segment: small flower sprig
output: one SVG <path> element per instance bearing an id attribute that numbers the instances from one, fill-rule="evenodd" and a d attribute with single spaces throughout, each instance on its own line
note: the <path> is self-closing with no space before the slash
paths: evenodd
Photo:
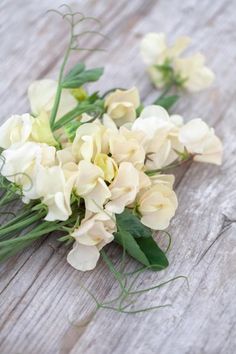
<path id="1" fill-rule="evenodd" d="M 188 36 L 178 37 L 172 46 L 168 46 L 165 33 L 159 33 L 151 32 L 144 36 L 140 44 L 142 58 L 147 67 L 148 73 L 154 85 L 158 88 L 163 90 L 162 94 L 153 103 L 163 105 L 168 109 L 178 100 L 178 95 L 166 96 L 173 88 L 178 92 L 182 90 L 186 90 L 190 92 L 198 92 L 210 86 L 214 80 L 215 75 L 209 68 L 205 66 L 205 58 L 202 53 L 196 53 L 186 57 L 182 57 L 182 54 L 190 44 L 191 40 Z"/>

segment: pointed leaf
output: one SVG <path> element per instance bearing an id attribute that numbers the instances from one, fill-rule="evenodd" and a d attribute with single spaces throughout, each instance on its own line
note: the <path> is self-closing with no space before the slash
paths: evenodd
<path id="1" fill-rule="evenodd" d="M 125 209 L 123 213 L 121 214 L 117 214 L 116 216 L 116 220 L 119 227 L 120 228 L 130 233 L 133 237 L 137 238 L 138 237 L 152 237 L 152 230 L 146 226 L 141 223 L 137 216 L 134 215 L 129 209 Z"/>

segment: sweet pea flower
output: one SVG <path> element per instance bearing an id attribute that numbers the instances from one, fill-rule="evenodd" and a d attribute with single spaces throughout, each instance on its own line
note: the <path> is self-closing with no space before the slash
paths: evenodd
<path id="1" fill-rule="evenodd" d="M 211 85 L 214 79 L 214 74 L 210 69 L 205 66 L 205 58 L 201 53 L 197 53 L 191 56 L 182 58 L 180 57 L 183 52 L 188 46 L 190 42 L 190 38 L 184 36 L 178 38 L 172 46 L 167 46 L 166 37 L 164 33 L 150 33 L 143 37 L 141 44 L 141 54 L 145 63 L 148 65 L 148 71 L 151 79 L 156 86 L 160 88 L 170 84 L 176 84 L 192 92 L 199 91 L 206 88 Z"/>
<path id="2" fill-rule="evenodd" d="M 209 127 L 202 119 L 197 118 L 190 121 L 181 128 L 179 132 L 179 139 L 182 144 L 186 147 L 187 151 L 193 154 L 196 154 L 193 159 L 196 161 L 210 163 L 218 165 L 222 164 L 222 157 L 223 149 L 222 144 L 219 138 L 215 134 L 214 129 Z"/>
<path id="3" fill-rule="evenodd" d="M 190 38 L 186 36 L 179 37 L 172 46 L 168 46 L 166 39 L 166 35 L 163 33 L 157 33 L 151 32 L 146 35 L 143 38 L 140 45 L 141 53 L 144 63 L 149 66 L 158 64 L 159 65 L 163 64 L 167 60 L 178 58 L 181 53 L 187 48 L 190 42 Z"/>
<path id="4" fill-rule="evenodd" d="M 35 116 L 39 115 L 43 111 L 50 113 L 53 107 L 54 102 L 58 84 L 55 80 L 48 79 L 41 80 L 35 81 L 29 86 L 28 91 L 28 96 L 32 112 Z M 77 101 L 68 89 L 63 89 L 62 92 L 59 106 L 56 118 L 56 120 L 60 119 L 64 115 L 76 107 Z"/>
<path id="5" fill-rule="evenodd" d="M 142 145 L 143 135 L 142 133 L 140 136 L 140 132 L 130 131 L 124 127 L 121 127 L 118 133 L 110 134 L 109 142 L 109 146 L 111 154 L 115 161 L 119 163 L 124 162 L 131 162 L 134 166 L 138 168 L 142 168 L 144 164 L 145 156 L 145 151 Z"/>
<path id="6" fill-rule="evenodd" d="M 169 116 L 168 112 L 162 106 L 151 105 L 143 109 L 139 118 L 138 117 L 131 127 L 132 131 L 143 132 L 146 138 L 143 144 L 146 154 L 146 160 L 145 165 L 147 169 L 156 169 L 161 168 L 171 163 L 177 158 L 177 153 L 173 150 L 182 151 L 183 147 L 178 138 L 178 132 L 183 123 L 182 117 L 178 115 Z"/>
<path id="7" fill-rule="evenodd" d="M 95 156 L 99 153 L 107 153 L 107 145 L 106 140 L 104 136 L 106 129 L 100 122 L 96 121 L 91 123 L 86 123 L 82 125 L 77 129 L 75 138 L 72 145 L 72 152 L 76 158 L 77 161 L 84 160 L 90 162 L 94 160 Z"/>
<path id="8" fill-rule="evenodd" d="M 162 183 L 156 183 L 148 189 L 141 191 L 137 198 L 137 204 L 138 210 L 141 215 L 141 222 L 145 225 L 149 227 L 154 230 L 163 230 L 167 228 L 169 224 L 171 219 L 174 215 L 178 204 L 176 195 L 170 186 Z"/>
<path id="9" fill-rule="evenodd" d="M 139 190 L 140 177 L 139 172 L 133 165 L 132 163 L 128 162 L 122 162 L 119 167 L 117 175 L 109 187 L 111 193 L 110 200 L 106 205 L 106 209 L 110 212 L 119 214 L 123 212 L 126 206 L 133 203 Z"/>
<path id="10" fill-rule="evenodd" d="M 74 180 L 73 178 L 66 179 L 66 174 L 60 166 L 54 166 L 50 167 L 42 167 L 38 168 L 37 172 L 36 181 L 36 186 L 37 192 L 40 197 L 42 201 L 48 208 L 48 212 L 44 220 L 50 221 L 54 221 L 59 220 L 64 221 L 68 219 L 71 214 L 70 199 L 72 191 Z"/>
<path id="11" fill-rule="evenodd" d="M 41 198 L 36 188 L 36 184 L 38 169 L 40 166 L 49 167 L 55 165 L 55 159 L 56 149 L 53 147 L 45 144 L 41 144 L 33 142 L 26 142 L 22 144 L 15 144 L 10 147 L 2 152 L 3 159 L 1 163 L 1 174 L 6 177 L 9 181 L 13 182 L 22 187 L 22 192 L 26 199 L 34 199 Z"/>
<path id="12" fill-rule="evenodd" d="M 107 244 L 113 241 L 114 237 L 112 233 L 116 231 L 116 225 L 113 220 L 113 216 L 106 213 L 100 213 L 94 214 L 89 214 L 82 220 L 81 224 L 78 228 L 74 230 L 71 236 L 75 238 L 75 241 L 72 249 L 67 256 L 67 260 L 70 265 L 76 269 L 82 271 L 86 271 L 94 269 L 100 256 L 99 251 Z"/>
<path id="13" fill-rule="evenodd" d="M 138 90 L 134 87 L 128 90 L 117 90 L 108 95 L 105 100 L 105 106 L 107 110 L 108 115 L 112 118 L 118 127 L 128 122 L 133 122 L 136 117 L 136 110 L 140 104 L 140 100 Z"/>
<path id="14" fill-rule="evenodd" d="M 26 113 L 27 114 L 19 115 L 14 115 L 12 116 L 5 122 L 0 126 L 0 147 L 6 149 L 10 147 L 12 145 L 16 143 L 25 143 L 29 138 L 31 134 L 32 130 L 33 121 L 33 117 Z"/>
<path id="15" fill-rule="evenodd" d="M 203 90 L 207 88 L 211 85 L 214 80 L 215 76 L 213 72 L 209 68 L 205 66 L 205 58 L 201 53 L 197 53 L 193 55 L 186 58 L 176 58 L 174 65 L 174 69 L 181 77 L 186 78 L 181 86 L 191 92 L 197 92 Z"/>
<path id="16" fill-rule="evenodd" d="M 76 193 L 80 196 L 84 198 L 87 210 L 94 212 L 98 212 L 103 209 L 103 205 L 108 199 L 112 195 L 109 189 L 104 181 L 104 174 L 103 170 L 99 167 L 89 162 L 83 160 L 78 163 L 78 170 L 74 186 Z"/>

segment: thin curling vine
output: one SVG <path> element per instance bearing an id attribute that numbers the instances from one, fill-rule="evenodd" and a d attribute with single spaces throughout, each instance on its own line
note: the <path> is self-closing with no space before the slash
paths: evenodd
<path id="1" fill-rule="evenodd" d="M 85 70 L 85 65 L 81 63 L 77 64 L 64 78 L 64 74 L 67 62 L 72 51 L 101 51 L 104 49 L 94 48 L 85 48 L 79 46 L 78 39 L 83 36 L 89 34 L 101 36 L 103 38 L 107 38 L 105 35 L 98 31 L 90 30 L 83 31 L 79 33 L 75 33 L 76 29 L 78 25 L 85 21 L 93 21 L 100 24 L 100 21 L 93 17 L 85 17 L 82 13 L 78 12 L 73 12 L 69 5 L 63 4 L 60 8 L 65 7 L 68 11 L 66 14 L 57 10 L 49 10 L 49 12 L 54 12 L 62 17 L 62 19 L 66 20 L 70 27 L 70 31 L 69 42 L 67 47 L 65 53 L 59 73 L 57 89 L 53 106 L 50 117 L 50 126 L 53 131 L 60 102 L 60 100 L 63 88 L 76 88 L 81 86 L 87 82 L 97 81 L 102 74 L 104 69 L 100 68 L 89 70 Z M 65 124 L 62 119 L 61 123 L 58 122 L 56 129 L 61 126 Z M 76 115 L 78 116 L 81 114 L 79 110 Z M 70 121 L 69 119 L 67 123 Z M 70 118 L 73 119 L 74 117 Z"/>

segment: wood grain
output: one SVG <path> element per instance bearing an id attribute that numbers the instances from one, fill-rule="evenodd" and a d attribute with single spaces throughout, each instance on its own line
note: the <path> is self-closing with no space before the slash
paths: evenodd
<path id="1" fill-rule="evenodd" d="M 235 30 L 235 19 L 236 3 L 230 0 L 202 1 L 191 0 L 179 1 L 152 0 L 116 1 L 79 0 L 70 4 L 86 14 L 99 17 L 102 21 L 102 30 L 110 37 L 108 41 L 92 38 L 88 45 L 105 46 L 108 50 L 104 53 L 82 54 L 80 58 L 85 59 L 88 66 L 103 65 L 107 68 L 104 77 L 96 87 L 104 91 L 114 86 L 128 87 L 137 85 L 145 102 L 150 103 L 157 94 L 150 84 L 141 61 L 138 48 L 141 36 L 150 31 L 164 31 L 173 39 L 182 33 L 193 37 L 193 51 L 202 50 L 217 76 L 214 87 L 200 94 L 185 95 L 174 111 L 183 115 L 186 120 L 200 116 L 213 126 L 224 142 L 224 163 L 220 168 L 201 164 L 193 165 L 179 174 L 177 186 L 179 208 L 170 228 L 173 238 L 173 244 L 169 254 L 170 266 L 166 271 L 159 273 L 146 272 L 140 278 L 138 285 L 144 287 L 156 284 L 177 275 L 188 275 L 190 289 L 180 279 L 160 289 L 142 296 L 139 301 L 141 306 L 172 303 L 172 307 L 138 315 L 126 315 L 107 310 L 100 310 L 94 314 L 94 304 L 80 286 L 86 286 L 101 300 L 109 299 L 117 293 L 117 283 L 101 260 L 95 271 L 82 274 L 72 269 L 66 262 L 66 250 L 59 246 L 52 235 L 1 265 L 0 282 L 0 322 L 1 334 L 0 353 L 5 354 L 33 353 L 130 354 L 156 353 L 167 354 L 203 354 L 234 353 L 236 346 L 236 309 L 234 300 L 236 291 L 235 232 L 236 210 L 236 137 L 236 90 L 234 68 L 236 63 Z M 26 94 L 29 83 L 33 80 L 45 77 L 55 78 L 67 39 L 66 28 L 57 17 L 44 14 L 49 8 L 59 6 L 61 2 L 18 0 L 3 0 L 0 5 L 1 26 L 0 31 L 2 48 L 0 53 L 1 71 L 0 95 L 1 99 L 1 122 L 13 113 L 23 113 L 29 109 Z M 111 247 L 110 252 L 112 258 L 116 263 L 121 255 L 116 247 Z M 128 268 L 132 269 L 135 263 L 129 259 Z M 72 63 L 79 59 L 74 56 Z"/>

